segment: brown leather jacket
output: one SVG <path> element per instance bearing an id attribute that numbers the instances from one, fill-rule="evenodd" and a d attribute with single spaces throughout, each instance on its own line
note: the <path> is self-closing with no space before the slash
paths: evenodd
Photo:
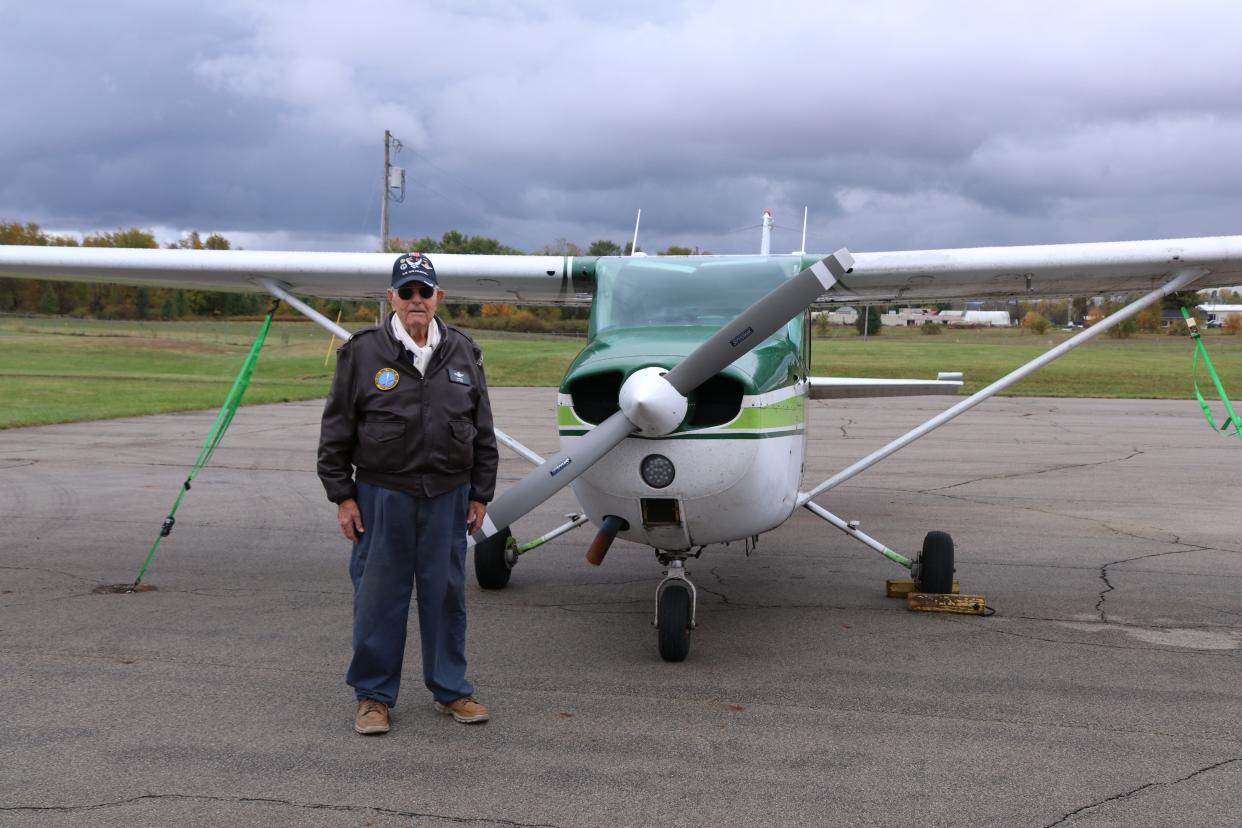
<path id="1" fill-rule="evenodd" d="M 317 469 L 330 501 L 337 503 L 356 497 L 355 470 L 357 480 L 426 497 L 438 495 L 469 482 L 469 499 L 487 503 L 494 495 L 498 456 L 480 349 L 467 334 L 436 319 L 443 335 L 422 376 L 413 366 L 409 353 L 391 332 L 390 319 L 378 327 L 361 331 L 339 348 L 337 367 L 322 417 Z"/>

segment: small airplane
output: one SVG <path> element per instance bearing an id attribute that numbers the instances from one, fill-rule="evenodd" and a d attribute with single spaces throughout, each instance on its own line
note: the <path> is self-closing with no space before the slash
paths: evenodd
<path id="1" fill-rule="evenodd" d="M 587 559 L 598 565 L 617 536 L 652 548 L 665 571 L 656 593 L 654 622 L 660 655 L 667 661 L 684 661 L 697 620 L 695 589 L 684 564 L 712 544 L 755 541 L 803 508 L 903 567 L 923 592 L 948 593 L 953 583 L 953 542 L 948 532 L 930 531 L 916 557 L 901 555 L 813 500 L 1041 367 L 1175 291 L 1242 285 L 1242 236 L 1143 241 L 891 252 L 774 255 L 766 252 L 770 216 L 765 216 L 765 252 L 759 255 L 595 257 L 437 254 L 434 258 L 441 285 L 455 301 L 592 306 L 587 344 L 568 369 L 556 397 L 561 451 L 545 459 L 498 430 L 498 439 L 536 467 L 527 476 L 498 495 L 473 541 L 476 578 L 483 589 L 503 589 L 521 555 L 589 521 L 598 529 Z M 959 392 L 961 374 L 906 380 L 811 376 L 809 310 L 814 303 L 880 303 L 1141 294 L 1126 306 L 810 489 L 802 489 L 808 400 Z M 379 299 L 388 283 L 393 254 L 0 247 L 0 276 L 272 293 L 344 340 L 351 334 L 300 301 L 295 294 L 342 299 Z M 537 539 L 519 545 L 510 532 L 514 523 L 566 486 L 571 487 L 583 511 Z"/>

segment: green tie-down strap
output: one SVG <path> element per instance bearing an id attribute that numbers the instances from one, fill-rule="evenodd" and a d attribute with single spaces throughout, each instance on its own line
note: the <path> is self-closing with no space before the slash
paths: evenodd
<path id="1" fill-rule="evenodd" d="M 1192 378 L 1197 399 L 1209 424 L 1214 430 L 1227 431 L 1232 427 L 1232 433 L 1242 439 L 1242 425 L 1224 389 L 1221 381 L 1210 359 L 1203 343 L 1195 321 L 1184 306 L 1181 310 L 1195 344 L 1195 349 L 1192 361 Z M 1210 375 L 1218 395 L 1224 406 L 1228 415 L 1219 428 L 1217 427 L 1208 403 L 1200 391 L 1197 379 L 1198 362 L 1201 357 Z"/>
<path id="2" fill-rule="evenodd" d="M 259 332 L 223 404 L 203 445 L 155 539 L 130 591 L 136 590 L 145 574 L 162 539 L 170 534 L 175 523 L 175 514 L 186 492 L 190 490 L 192 481 L 200 469 L 207 464 L 230 424 L 241 401 L 250 380 L 279 302 L 277 299 L 269 309 Z"/>

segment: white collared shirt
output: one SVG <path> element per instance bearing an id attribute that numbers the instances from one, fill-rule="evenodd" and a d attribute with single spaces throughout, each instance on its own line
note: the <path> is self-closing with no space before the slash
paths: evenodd
<path id="1" fill-rule="evenodd" d="M 413 365 L 421 374 L 425 375 L 427 366 L 435 347 L 439 344 L 441 337 L 438 320 L 433 317 L 428 329 L 426 345 L 419 347 L 398 319 L 397 313 L 391 316 L 391 327 L 394 334 L 412 356 Z"/>

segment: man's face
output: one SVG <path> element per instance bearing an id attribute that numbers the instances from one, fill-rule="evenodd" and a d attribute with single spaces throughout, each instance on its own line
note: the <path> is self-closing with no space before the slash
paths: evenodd
<path id="1" fill-rule="evenodd" d="M 436 289 L 431 298 L 423 298 L 418 290 L 424 286 L 422 282 L 411 282 L 406 287 L 412 288 L 412 295 L 410 299 L 406 300 L 401 299 L 398 291 L 391 288 L 388 289 L 388 298 L 399 319 L 408 331 L 423 330 L 429 325 L 439 304 L 445 295 L 443 290 Z"/>

